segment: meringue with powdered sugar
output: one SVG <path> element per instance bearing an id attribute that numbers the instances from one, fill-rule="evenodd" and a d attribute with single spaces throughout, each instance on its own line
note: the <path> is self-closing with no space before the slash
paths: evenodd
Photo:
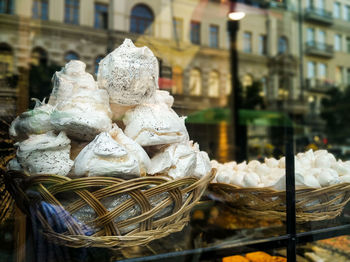
<path id="1" fill-rule="evenodd" d="M 11 137 L 18 141 L 22 140 L 27 139 L 29 135 L 34 134 L 42 134 L 54 129 L 50 122 L 51 114 L 54 109 L 51 105 L 45 103 L 45 101 L 41 102 L 37 99 L 34 99 L 36 102 L 34 109 L 23 113 L 21 115 L 17 116 L 15 120 L 11 124 L 9 131 Z"/>
<path id="2" fill-rule="evenodd" d="M 136 105 L 143 103 L 153 96 L 157 88 L 158 90 L 158 72 L 159 74 L 158 62 L 151 50 L 147 47 L 136 47 L 130 39 L 125 39 L 122 45 L 117 48 L 100 61 L 97 76 L 99 87 L 107 90 L 109 94 L 111 104 L 117 104 L 125 106 Z"/>
<path id="3" fill-rule="evenodd" d="M 70 172 L 73 162 L 70 158 L 70 140 L 63 131 L 56 135 L 52 132 L 47 133 L 38 135 L 30 135 L 28 139 L 21 142 L 16 143 L 17 149 L 17 158 L 18 162 L 25 172 L 27 172 L 32 175 L 39 174 L 56 174 L 65 176 Z"/>
<path id="4" fill-rule="evenodd" d="M 175 112 L 164 103 L 157 104 L 146 104 L 140 105 L 131 110 L 126 113 L 123 119 L 125 126 L 124 133 L 142 146 L 152 146 L 157 145 L 177 143 L 188 140 L 189 138 L 183 117 L 179 117 Z"/>
<path id="5" fill-rule="evenodd" d="M 100 134 L 79 153 L 74 162 L 73 172 L 72 176 L 78 177 L 89 176 L 111 176 L 134 177 L 140 175 L 140 167 L 136 158 L 128 152 L 126 148 L 113 139 L 109 133 L 105 132 Z"/>
<path id="6" fill-rule="evenodd" d="M 56 108 L 51 115 L 51 124 L 59 131 L 65 131 L 68 136 L 77 140 L 90 141 L 99 133 L 110 130 L 112 124 L 111 117 L 111 112 L 109 104 L 109 98 L 106 90 L 98 89 L 96 83 L 91 75 L 85 72 L 85 63 L 73 60 L 68 63 L 61 71 L 57 73 L 55 78 L 60 80 L 55 82 L 55 86 L 49 102 L 56 102 L 55 106 Z M 70 95 L 68 97 L 66 93 Z"/>

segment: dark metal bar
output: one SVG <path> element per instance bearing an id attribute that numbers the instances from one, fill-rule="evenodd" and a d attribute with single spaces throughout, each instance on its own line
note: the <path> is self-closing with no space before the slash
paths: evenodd
<path id="1" fill-rule="evenodd" d="M 295 194 L 295 185 L 294 162 L 294 157 L 293 134 L 293 126 L 288 122 L 285 127 L 285 135 L 286 153 L 285 151 L 286 159 L 286 202 L 287 216 L 286 220 L 287 224 L 287 234 L 291 237 L 288 239 L 287 254 L 287 258 L 288 262 L 296 261 L 296 225 Z"/>
<path id="2" fill-rule="evenodd" d="M 302 5 L 301 0 L 298 0 L 298 24 L 299 44 L 299 70 L 300 90 L 300 98 L 303 102 L 304 100 L 304 78 L 303 65 L 304 61 L 303 59 L 304 55 L 303 44 L 303 27 L 302 29 L 303 18 Z"/>

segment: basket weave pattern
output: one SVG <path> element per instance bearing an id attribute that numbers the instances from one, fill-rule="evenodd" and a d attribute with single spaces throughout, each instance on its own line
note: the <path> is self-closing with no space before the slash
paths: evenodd
<path id="1" fill-rule="evenodd" d="M 274 219 L 286 220 L 286 195 L 285 191 L 278 191 L 267 188 L 241 188 L 234 185 L 219 183 L 210 183 L 209 190 L 211 194 L 233 207 L 236 211 L 252 217 L 263 216 Z M 350 201 L 350 183 L 343 183 L 317 189 L 307 188 L 296 189 L 296 219 L 298 223 L 302 223 L 312 221 L 319 221 L 329 219 L 333 219 L 341 214 L 345 205 Z"/>
<path id="2" fill-rule="evenodd" d="M 216 174 L 214 170 L 201 179 L 188 177 L 173 180 L 165 176 L 146 176 L 127 180 L 111 177 L 90 177 L 74 179 L 56 175 L 42 175 L 26 177 L 21 182 L 17 190 L 11 190 L 12 194 L 16 194 L 16 201 L 23 201 L 25 211 L 31 210 L 35 218 L 39 220 L 45 234 L 49 240 L 64 245 L 72 247 L 112 247 L 119 248 L 145 244 L 151 241 L 182 230 L 189 220 L 190 210 L 196 205 L 207 186 Z M 96 218 L 82 225 L 72 218 L 71 214 L 85 206 L 89 206 L 94 210 Z M 56 214 L 65 226 L 65 232 L 61 232 L 51 224 L 52 219 L 57 219 L 48 216 L 38 207 L 38 203 L 46 203 L 50 208 L 54 208 Z M 126 194 L 130 196 L 111 210 L 102 204 L 104 198 L 116 197 Z M 140 211 L 137 215 L 117 222 L 114 220 L 137 206 Z M 63 193 L 76 194 L 79 198 L 65 205 L 60 199 Z M 151 204 L 151 198 L 156 198 L 163 193 L 163 198 L 155 206 Z M 164 216 L 155 216 L 166 207 L 171 211 Z M 85 226 L 95 229 L 93 234 L 87 236 Z M 121 230 L 134 225 L 133 230 L 123 234 Z M 36 200 L 30 199 L 34 191 Z M 17 177 L 9 172 L 8 177 Z"/>

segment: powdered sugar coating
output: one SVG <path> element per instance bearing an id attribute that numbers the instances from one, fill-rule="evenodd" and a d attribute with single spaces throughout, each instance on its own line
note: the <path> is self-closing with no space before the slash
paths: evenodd
<path id="1" fill-rule="evenodd" d="M 55 128 L 56 130 L 65 131 L 69 137 L 75 138 L 76 140 L 91 141 L 99 133 L 110 130 L 112 124 L 111 117 L 111 113 L 108 102 L 108 95 L 106 91 L 98 89 L 94 90 L 81 89 L 70 97 L 67 101 L 61 103 L 57 106 L 57 110 L 54 111 L 51 116 L 51 123 Z"/>
<path id="2" fill-rule="evenodd" d="M 200 178 L 206 175 L 210 172 L 211 168 L 210 161 L 208 155 L 204 152 L 199 150 L 198 144 L 193 145 L 191 140 L 189 142 L 177 144 L 173 144 L 168 147 L 163 151 L 154 156 L 151 160 L 151 165 L 150 174 L 165 173 L 175 179 L 188 176 L 194 176 Z"/>
<path id="3" fill-rule="evenodd" d="M 80 152 L 74 162 L 74 176 L 78 177 L 85 176 L 108 176 L 131 175 L 135 176 L 140 174 L 140 170 L 138 162 L 134 156 L 128 153 L 125 147 L 114 140 L 106 131 L 100 134 Z"/>
<path id="4" fill-rule="evenodd" d="M 14 120 L 11 124 L 9 131 L 11 137 L 18 141 L 20 140 L 27 139 L 29 135 L 34 134 L 42 134 L 54 129 L 50 122 L 50 118 L 54 108 L 50 105 L 40 101 L 36 99 L 36 104 L 33 110 L 28 111 L 23 113 Z"/>
<path id="5" fill-rule="evenodd" d="M 170 108 L 164 103 L 158 104 L 146 104 L 140 105 L 129 111 L 125 115 L 123 121 L 126 127 L 124 133 L 142 146 L 149 146 L 167 144 L 176 143 L 188 140 L 189 138 L 184 122 L 184 118 L 180 117 Z"/>
<path id="6" fill-rule="evenodd" d="M 61 71 L 55 73 L 52 79 L 53 85 L 53 89 L 48 103 L 51 105 L 56 105 L 67 100 L 80 88 L 96 90 L 97 88 L 96 83 L 92 75 L 85 72 L 86 65 L 82 61 L 76 60 L 72 60 L 63 67 Z"/>
<path id="7" fill-rule="evenodd" d="M 49 133 L 38 135 L 30 135 L 28 139 L 16 144 L 17 147 L 18 145 L 17 154 L 18 163 L 24 168 L 22 169 L 32 175 L 37 174 L 50 174 L 67 175 L 72 167 L 73 163 L 70 159 L 70 140 L 63 131 L 56 136 L 53 132 L 47 132 Z"/>
<path id="8" fill-rule="evenodd" d="M 140 168 L 140 173 L 143 174 L 147 174 L 149 169 L 151 165 L 151 161 L 149 157 L 145 151 L 140 145 L 130 138 L 124 134 L 122 130 L 115 124 L 113 124 L 113 128 L 111 129 L 109 133 L 113 139 L 126 148 L 126 150 L 136 158 L 139 164 Z"/>
<path id="9" fill-rule="evenodd" d="M 99 87 L 107 90 L 110 97 L 110 103 L 125 105 L 135 105 L 140 104 L 147 100 L 154 95 L 155 90 L 158 88 L 158 62 L 156 58 L 148 47 L 143 47 L 139 48 L 134 45 L 130 39 L 125 39 L 122 45 L 109 54 L 100 62 L 97 77 Z"/>

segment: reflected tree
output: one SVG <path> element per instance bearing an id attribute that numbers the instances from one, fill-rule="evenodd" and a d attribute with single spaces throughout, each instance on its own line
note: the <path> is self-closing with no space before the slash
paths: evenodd
<path id="1" fill-rule="evenodd" d="M 330 143 L 341 144 L 350 144 L 349 138 L 350 128 L 350 102 L 350 85 L 344 91 L 334 88 L 328 91 L 328 96 L 322 100 L 322 104 L 321 115 L 322 119 L 326 122 L 325 129 L 328 139 Z"/>

